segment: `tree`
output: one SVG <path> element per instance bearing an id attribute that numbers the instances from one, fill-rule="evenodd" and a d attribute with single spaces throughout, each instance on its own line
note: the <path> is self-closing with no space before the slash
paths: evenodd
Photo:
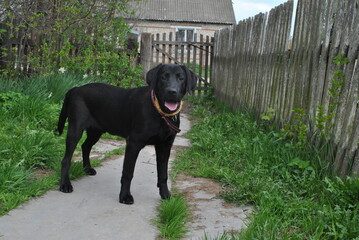
<path id="1" fill-rule="evenodd" d="M 121 16 L 128 12 L 126 8 L 128 0 L 110 0 L 104 1 L 94 0 L 3 0 L 0 4 L 0 18 L 5 27 L 6 35 L 2 46 L 5 50 L 2 55 L 2 60 L 8 64 L 2 70 L 2 74 L 12 75 L 17 72 L 36 73 L 44 74 L 64 68 L 70 71 L 85 74 L 103 74 L 111 81 L 117 81 L 134 68 L 130 65 L 125 53 L 121 51 L 124 47 L 129 28 Z"/>

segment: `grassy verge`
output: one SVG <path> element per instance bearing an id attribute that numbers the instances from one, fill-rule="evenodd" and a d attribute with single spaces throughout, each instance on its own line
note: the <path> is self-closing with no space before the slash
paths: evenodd
<path id="1" fill-rule="evenodd" d="M 65 134 L 61 136 L 57 136 L 53 133 L 56 128 L 58 116 L 64 95 L 70 88 L 87 83 L 93 79 L 84 79 L 81 77 L 65 74 L 60 75 L 51 75 L 40 77 L 33 77 L 25 79 L 15 80 L 0 79 L 0 186 L 0 215 L 6 214 L 7 212 L 33 197 L 41 195 L 48 190 L 57 186 L 59 179 L 60 164 L 64 151 L 65 142 L 64 138 Z M 71 178 L 76 178 L 83 175 L 82 163 L 73 162 L 71 169 Z M 39 172 L 46 173 L 39 176 Z M 98 162 L 93 165 L 99 165 Z"/>
<path id="2" fill-rule="evenodd" d="M 256 207 L 256 211 L 252 218 L 247 230 L 228 239 L 358 239 L 359 233 L 359 179 L 347 178 L 343 180 L 334 176 L 324 167 L 328 165 L 321 160 L 322 152 L 309 146 L 305 147 L 300 147 L 282 134 L 275 131 L 254 121 L 250 114 L 232 111 L 227 108 L 206 99 L 206 105 L 197 106 L 193 112 L 196 120 L 189 135 L 193 145 L 177 157 L 175 163 L 175 171 L 183 171 L 188 174 L 215 179 L 226 185 L 230 186 L 231 190 L 224 193 L 222 197 L 231 202 L 239 204 L 252 204 Z M 219 239 L 227 239 L 222 235 Z"/>

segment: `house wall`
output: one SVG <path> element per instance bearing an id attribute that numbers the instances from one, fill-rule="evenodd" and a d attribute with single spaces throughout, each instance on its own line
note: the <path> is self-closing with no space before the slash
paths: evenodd
<path id="1" fill-rule="evenodd" d="M 228 27 L 231 25 L 223 24 L 209 24 L 203 23 L 181 22 L 174 22 L 152 21 L 133 21 L 129 20 L 128 23 L 132 28 L 132 29 L 140 34 L 144 32 L 155 34 L 160 34 L 162 40 L 162 33 L 166 33 L 167 37 L 170 32 L 171 32 L 175 35 L 179 28 L 194 29 L 194 33 L 197 33 L 198 36 L 202 34 L 205 38 L 206 36 L 213 37 L 216 30 Z"/>

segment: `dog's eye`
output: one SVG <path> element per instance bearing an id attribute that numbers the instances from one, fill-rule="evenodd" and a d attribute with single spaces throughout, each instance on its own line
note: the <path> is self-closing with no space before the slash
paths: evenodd
<path id="1" fill-rule="evenodd" d="M 184 76 L 182 74 L 178 74 L 177 77 L 177 79 L 181 81 L 185 80 Z"/>

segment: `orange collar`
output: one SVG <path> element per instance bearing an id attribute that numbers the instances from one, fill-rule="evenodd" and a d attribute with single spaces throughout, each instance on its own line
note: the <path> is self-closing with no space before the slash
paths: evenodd
<path id="1" fill-rule="evenodd" d="M 158 100 L 155 95 L 154 91 L 152 90 L 151 94 L 152 100 L 153 103 L 157 110 L 162 116 L 171 117 L 179 114 L 182 108 L 183 103 L 182 102 L 181 100 L 179 108 L 174 112 L 172 113 L 167 113 L 162 110 L 159 104 Z"/>

